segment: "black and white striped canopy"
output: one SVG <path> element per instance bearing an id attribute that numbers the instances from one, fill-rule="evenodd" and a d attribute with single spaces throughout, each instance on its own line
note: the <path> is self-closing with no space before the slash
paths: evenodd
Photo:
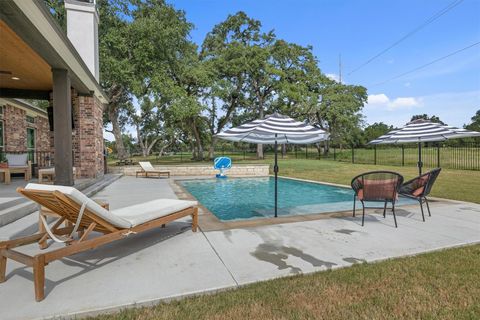
<path id="1" fill-rule="evenodd" d="M 276 113 L 263 119 L 259 119 L 225 131 L 217 135 L 218 138 L 233 141 L 237 141 L 260 144 L 272 144 L 276 142 L 280 144 L 307 144 L 322 141 L 328 139 L 328 132 L 302 122 L 297 121 L 289 117 Z"/>
<path id="2" fill-rule="evenodd" d="M 410 122 L 401 129 L 393 130 L 386 134 L 381 136 L 376 139 L 369 142 L 369 144 L 387 144 L 404 143 L 427 142 L 444 141 L 448 139 L 472 137 L 480 136 L 480 132 L 471 131 L 441 124 L 421 119 Z"/>

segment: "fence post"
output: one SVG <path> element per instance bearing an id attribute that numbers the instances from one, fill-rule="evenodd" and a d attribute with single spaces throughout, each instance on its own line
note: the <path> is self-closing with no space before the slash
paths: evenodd
<path id="1" fill-rule="evenodd" d="M 308 145 L 306 145 L 306 159 L 308 159 Z"/>
<path id="2" fill-rule="evenodd" d="M 377 149 L 375 144 L 374 149 L 374 165 L 377 165 Z"/>
<path id="3" fill-rule="evenodd" d="M 352 150 L 352 164 L 356 163 L 354 161 L 354 146 L 353 145 L 351 146 Z"/>
<path id="4" fill-rule="evenodd" d="M 438 142 L 437 147 L 437 168 L 441 167 L 440 166 L 440 145 Z"/>
<path id="5" fill-rule="evenodd" d="M 401 147 L 402 153 L 402 165 L 403 167 L 405 162 L 404 159 L 404 147 L 403 143 Z"/>

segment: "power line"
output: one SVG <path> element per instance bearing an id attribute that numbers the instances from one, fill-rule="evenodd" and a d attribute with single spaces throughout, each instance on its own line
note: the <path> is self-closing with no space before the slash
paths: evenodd
<path id="1" fill-rule="evenodd" d="M 441 10 L 436 13 L 417 27 L 409 32 L 398 40 L 363 63 L 348 73 L 350 75 L 355 72 L 359 70 L 373 61 L 377 58 L 385 53 L 402 42 L 409 37 L 413 35 L 428 25 L 433 22 L 452 9 L 460 4 L 464 0 L 455 0 L 447 6 Z"/>
<path id="2" fill-rule="evenodd" d="M 374 86 L 376 86 L 381 85 L 409 74 L 424 68 L 435 63 L 450 57 L 473 47 L 480 44 L 480 41 L 458 50 L 449 54 L 436 59 L 432 61 L 415 68 L 403 73 L 393 77 L 386 80 L 373 85 Z"/>

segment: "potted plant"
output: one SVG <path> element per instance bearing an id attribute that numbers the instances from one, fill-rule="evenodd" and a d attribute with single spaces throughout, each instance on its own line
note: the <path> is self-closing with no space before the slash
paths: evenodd
<path id="1" fill-rule="evenodd" d="M 5 156 L 5 153 L 4 152 L 0 152 L 0 168 L 8 168 L 8 162 Z"/>

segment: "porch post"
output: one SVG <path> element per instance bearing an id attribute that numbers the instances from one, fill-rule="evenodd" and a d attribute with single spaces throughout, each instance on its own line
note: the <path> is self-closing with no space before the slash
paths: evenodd
<path id="1" fill-rule="evenodd" d="M 60 69 L 52 69 L 53 83 L 53 105 L 54 139 L 54 147 L 55 151 L 54 155 L 55 165 L 55 184 L 60 185 L 72 186 L 74 184 L 73 177 L 72 133 L 72 117 L 71 94 L 71 85 L 68 70 Z"/>

